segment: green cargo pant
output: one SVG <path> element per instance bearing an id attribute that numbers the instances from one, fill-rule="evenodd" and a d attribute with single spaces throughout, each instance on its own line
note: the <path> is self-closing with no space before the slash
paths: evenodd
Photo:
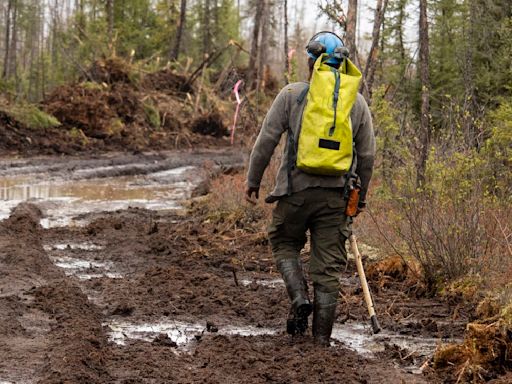
<path id="1" fill-rule="evenodd" d="M 311 253 L 309 273 L 314 285 L 319 289 L 326 292 L 339 291 L 339 278 L 341 270 L 347 259 L 345 242 L 350 233 L 351 219 L 344 214 L 345 202 L 342 197 L 342 190 L 334 188 L 319 188 L 310 188 L 281 198 L 274 210 L 272 221 L 268 229 L 268 233 L 273 255 L 276 262 L 286 258 L 298 258 L 306 242 L 306 233 L 309 228 L 311 240 Z"/>

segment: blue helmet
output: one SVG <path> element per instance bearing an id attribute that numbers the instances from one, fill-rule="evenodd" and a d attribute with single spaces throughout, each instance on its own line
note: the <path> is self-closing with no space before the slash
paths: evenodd
<path id="1" fill-rule="evenodd" d="M 344 57 L 348 57 L 348 52 L 341 38 L 332 32 L 327 31 L 323 31 L 314 35 L 310 40 L 306 48 L 306 52 L 312 59 L 316 60 L 323 52 L 333 56 L 324 62 L 330 64 L 339 65 Z"/>

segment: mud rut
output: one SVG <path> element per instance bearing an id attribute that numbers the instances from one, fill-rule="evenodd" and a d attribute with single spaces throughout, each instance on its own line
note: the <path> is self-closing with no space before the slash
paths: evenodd
<path id="1" fill-rule="evenodd" d="M 377 307 L 385 333 L 372 338 L 353 265 L 343 275 L 343 291 L 338 308 L 339 314 L 331 347 L 326 349 L 314 345 L 310 335 L 290 339 L 284 332 L 287 304 L 284 287 L 273 266 L 265 239 L 256 234 L 219 233 L 218 228 L 181 210 L 152 210 L 143 206 L 79 214 L 79 221 L 45 221 L 46 211 L 63 212 L 68 202 L 41 199 L 19 205 L 0 225 L 0 383 L 401 383 L 443 382 L 423 367 L 438 341 L 461 337 L 464 326 L 464 312 L 450 304 L 415 298 L 398 283 L 383 287 L 373 284 Z M 187 185 L 200 183 L 201 169 L 207 160 L 209 171 L 239 166 L 243 160 L 230 152 L 172 153 L 164 155 L 112 156 L 93 159 L 59 159 L 5 160 L 0 163 L 0 175 L 5 178 L 27 174 L 33 184 L 70 179 L 78 183 L 87 180 L 137 175 L 135 184 L 141 185 L 141 175 L 151 175 L 187 165 L 194 165 L 194 179 Z M 193 192 L 188 190 L 171 198 L 185 199 Z M 45 229 L 39 223 L 62 225 Z"/>

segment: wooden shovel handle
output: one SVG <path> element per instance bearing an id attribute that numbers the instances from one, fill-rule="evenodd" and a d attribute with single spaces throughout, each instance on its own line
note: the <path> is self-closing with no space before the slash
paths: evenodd
<path id="1" fill-rule="evenodd" d="M 375 311 L 371 295 L 369 289 L 363 266 L 361 256 L 358 250 L 356 239 L 355 235 L 351 234 L 349 238 L 351 249 L 354 255 L 356 263 L 358 274 L 359 275 L 364 297 L 367 307 L 374 334 L 380 332 L 381 328 L 378 322 Z"/>

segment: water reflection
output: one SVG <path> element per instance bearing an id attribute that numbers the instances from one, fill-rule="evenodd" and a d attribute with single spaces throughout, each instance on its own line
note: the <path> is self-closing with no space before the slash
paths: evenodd
<path id="1" fill-rule="evenodd" d="M 74 222 L 73 217 L 93 212 L 110 211 L 125 209 L 130 206 L 156 210 L 180 208 L 179 202 L 189 197 L 194 187 L 200 180 L 200 176 L 194 171 L 195 167 L 182 167 L 145 175 L 125 176 L 86 180 L 64 181 L 41 181 L 26 176 L 20 177 L 9 177 L 0 179 L 0 219 L 4 219 L 9 216 L 10 210 L 20 202 L 29 201 L 33 202 L 41 208 L 46 216 L 41 222 L 44 227 L 70 225 Z M 77 225 L 84 224 L 82 219 Z"/>

